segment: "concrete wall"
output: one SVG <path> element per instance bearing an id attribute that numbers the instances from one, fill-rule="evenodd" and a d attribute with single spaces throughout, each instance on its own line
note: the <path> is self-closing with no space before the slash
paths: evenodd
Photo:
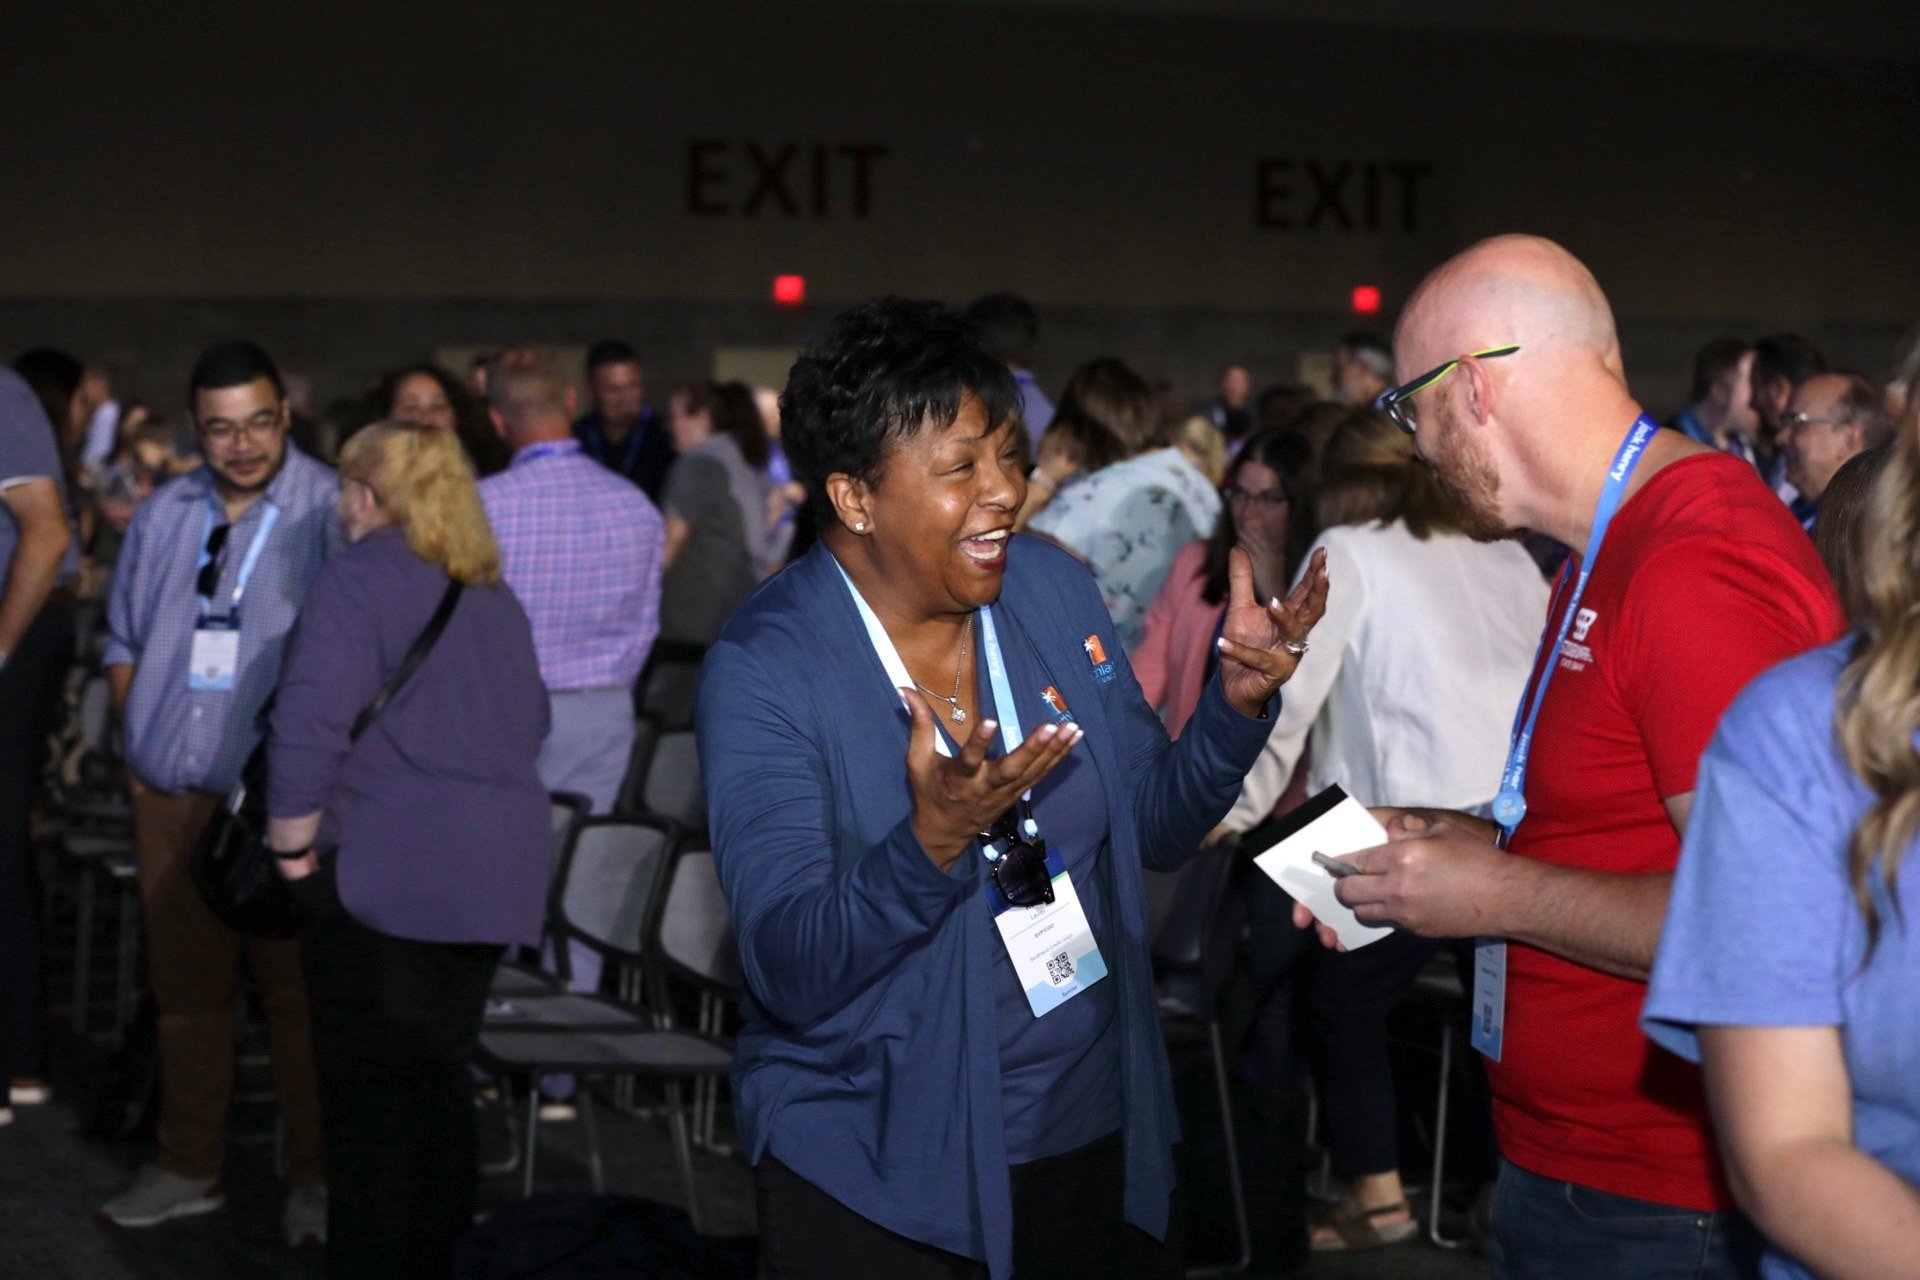
<path id="1" fill-rule="evenodd" d="M 41 7 L 10 19 L 0 119 L 0 350 L 50 340 L 126 366 L 141 390 L 168 398 L 195 346 L 220 332 L 255 333 L 330 397 L 438 344 L 631 336 L 663 377 L 705 371 L 716 346 L 794 343 L 841 303 L 887 290 L 962 299 L 993 288 L 1022 288 L 1047 315 L 1041 373 L 1055 381 L 1076 359 L 1111 350 L 1199 390 L 1222 358 L 1249 359 L 1261 379 L 1287 377 L 1343 327 L 1352 286 L 1379 286 L 1389 315 L 1427 266 L 1495 230 L 1532 229 L 1560 237 L 1593 265 L 1622 315 L 1631 364 L 1654 400 L 1679 395 L 1691 346 L 1713 331 L 1802 327 L 1872 372 L 1920 308 L 1919 72 L 1906 49 L 1876 60 L 1850 35 L 1840 53 L 1617 42 L 1568 30 L 1405 28 L 1377 1 L 1369 25 L 1315 23 L 1302 3 L 1267 21 L 1227 3 L 1196 17 L 1119 5 L 755 4 L 715 0 L 697 5 L 576 5 L 428 10 L 342 5 L 247 14 L 210 5 Z M 804 272 L 813 303 L 787 312 L 765 300 L 775 273 Z"/>

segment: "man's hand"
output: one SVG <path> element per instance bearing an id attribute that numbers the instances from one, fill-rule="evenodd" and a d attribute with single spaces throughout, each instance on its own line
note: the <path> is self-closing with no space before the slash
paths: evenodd
<path id="1" fill-rule="evenodd" d="M 1504 935 L 1506 929 L 1498 909 L 1517 860 L 1494 845 L 1480 820 L 1439 810 L 1375 811 L 1377 817 L 1385 817 L 1391 839 L 1388 844 L 1356 852 L 1341 859 L 1359 868 L 1361 874 L 1343 878 L 1335 885 L 1335 896 L 1365 924 L 1397 926 L 1422 936 L 1438 938 Z M 1293 915 L 1298 928 L 1316 923 L 1305 907 L 1295 904 Z M 1322 923 L 1317 930 L 1324 945 L 1339 949 L 1333 931 Z"/>
<path id="2" fill-rule="evenodd" d="M 1229 552 L 1229 599 L 1219 643 L 1221 688 L 1232 706 L 1249 716 L 1258 716 L 1270 698 L 1294 673 L 1302 656 L 1285 648 L 1288 643 L 1305 645 L 1311 631 L 1325 613 L 1329 585 L 1323 549 L 1318 552 L 1286 600 L 1259 603 L 1254 599 L 1252 566 L 1246 551 L 1237 546 Z"/>
<path id="3" fill-rule="evenodd" d="M 1011 806 L 1017 798 L 1052 770 L 1085 735 L 1077 724 L 1046 724 L 1027 737 L 1015 751 L 990 761 L 986 754 L 998 727 L 992 719 L 979 719 L 957 757 L 948 758 L 937 751 L 935 713 L 917 690 L 900 689 L 913 721 L 906 763 L 914 799 L 911 822 L 923 848 L 942 871 L 949 869 L 963 850 Z"/>

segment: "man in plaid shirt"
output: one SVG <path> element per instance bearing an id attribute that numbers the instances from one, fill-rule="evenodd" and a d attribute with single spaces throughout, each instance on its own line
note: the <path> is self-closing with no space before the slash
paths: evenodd
<path id="1" fill-rule="evenodd" d="M 628 761 L 635 733 L 633 687 L 657 635 L 665 528 L 657 508 L 635 484 L 587 458 L 570 430 L 572 392 L 549 369 L 537 368 L 497 370 L 488 392 L 494 419 L 514 456 L 508 470 L 481 483 L 480 494 L 502 553 L 503 577 L 529 615 L 553 725 L 540 759 L 541 778 L 549 790 L 585 794 L 596 813 L 611 810 Z"/>

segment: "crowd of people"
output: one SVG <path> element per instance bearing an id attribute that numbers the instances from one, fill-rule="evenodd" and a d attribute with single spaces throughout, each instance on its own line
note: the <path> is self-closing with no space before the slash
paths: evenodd
<path id="1" fill-rule="evenodd" d="M 549 793 L 616 810 L 636 742 L 636 689 L 655 650 L 704 658 L 696 716 L 712 843 L 745 974 L 732 1102 L 771 1275 L 1175 1275 L 1185 1260 L 1178 1117 L 1156 1010 L 1145 884 L 1206 848 L 1259 853 L 1307 798 L 1335 783 L 1382 818 L 1390 842 L 1349 856 L 1338 899 L 1389 936 L 1357 951 L 1245 864 L 1240 965 L 1258 1011 L 1240 1054 L 1250 1080 L 1312 1082 L 1343 1193 L 1312 1226 L 1312 1249 L 1381 1248 L 1418 1232 L 1403 1184 L 1388 1016 L 1438 954 L 1459 957 L 1499 1142 L 1489 1249 L 1499 1276 L 1901 1276 L 1920 1254 L 1920 902 L 1899 864 L 1919 825 L 1920 339 L 1883 379 L 1836 367 L 1799 335 L 1715 339 L 1698 352 L 1690 402 L 1660 423 L 1631 392 L 1601 285 L 1558 245 L 1510 235 L 1440 265 L 1410 298 L 1393 333 L 1341 335 L 1326 388 L 1256 384 L 1240 362 L 1196 399 L 1110 355 L 1083 363 L 1050 396 L 1035 375 L 1039 314 L 1012 293 L 954 309 L 888 298 L 845 312 L 801 354 L 784 389 L 688 380 L 653 403 L 634 347 L 603 340 L 577 371 L 515 346 L 453 371 L 412 363 L 316 422 L 268 352 L 231 340 L 200 354 L 177 422 L 63 351 L 36 347 L 0 373 L 0 1119 L 49 1098 L 38 864 L 49 751 L 78 678 L 106 673 L 130 817 L 161 1077 L 156 1154 L 100 1212 L 127 1230 L 221 1208 L 241 963 L 261 996 L 285 1141 L 288 1243 L 324 1242 L 337 1275 L 442 1275 L 476 1203 L 473 1059 L 494 967 L 509 950 L 541 954 L 581 992 L 604 987 L 597 951 L 551 954 Z M 296 938 L 240 935 L 207 904 L 186 865 L 253 752 L 264 747 L 272 850 L 302 922 Z M 560 1119 L 577 1084 L 553 1075 L 529 1084 Z"/>

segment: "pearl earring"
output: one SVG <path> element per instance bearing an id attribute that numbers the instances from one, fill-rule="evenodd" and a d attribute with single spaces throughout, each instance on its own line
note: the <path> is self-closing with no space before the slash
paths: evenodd
<path id="1" fill-rule="evenodd" d="M 854 526 L 854 531 L 857 533 L 864 533 L 866 527 L 864 522 L 857 522 Z"/>

